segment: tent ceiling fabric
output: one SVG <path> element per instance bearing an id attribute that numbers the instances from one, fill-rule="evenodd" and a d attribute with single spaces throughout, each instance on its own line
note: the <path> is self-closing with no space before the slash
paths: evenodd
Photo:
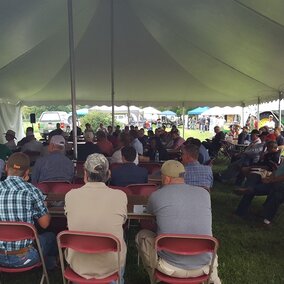
<path id="1" fill-rule="evenodd" d="M 280 0 L 257 0 L 114 0 L 114 61 L 115 105 L 125 104 L 145 106 L 149 105 L 158 106 L 183 104 L 192 107 L 202 105 L 214 106 L 235 105 L 256 103 L 259 96 L 263 102 L 278 98 L 278 92 L 284 88 L 284 21 L 283 17 L 284 1 Z M 11 0 L 0 2 L 0 98 L 4 101 L 31 105 L 38 104 L 70 103 L 69 53 L 68 38 L 67 0 Z M 78 104 L 111 104 L 110 51 L 110 0 L 73 0 L 73 10 L 75 49 L 76 89 Z"/>

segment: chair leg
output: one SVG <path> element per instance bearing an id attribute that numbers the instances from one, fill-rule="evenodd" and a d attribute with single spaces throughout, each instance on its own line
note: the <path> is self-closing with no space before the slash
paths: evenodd
<path id="1" fill-rule="evenodd" d="M 40 284 L 44 284 L 44 281 L 45 277 L 43 273 L 40 281 Z"/>

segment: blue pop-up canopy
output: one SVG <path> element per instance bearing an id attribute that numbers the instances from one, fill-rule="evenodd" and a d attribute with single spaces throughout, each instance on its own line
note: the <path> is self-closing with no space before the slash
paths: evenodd
<path id="1" fill-rule="evenodd" d="M 204 107 L 199 107 L 194 109 L 190 111 L 188 111 L 188 115 L 198 115 L 209 109 L 210 108 L 206 106 Z"/>
<path id="2" fill-rule="evenodd" d="M 161 112 L 161 115 L 166 116 L 176 116 L 176 113 L 172 111 L 168 110 Z"/>

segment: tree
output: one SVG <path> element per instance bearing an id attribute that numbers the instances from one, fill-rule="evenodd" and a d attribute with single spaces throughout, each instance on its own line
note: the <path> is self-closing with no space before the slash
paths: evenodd
<path id="1" fill-rule="evenodd" d="M 112 119 L 111 114 L 107 113 L 104 113 L 96 111 L 91 111 L 93 112 L 90 112 L 85 116 L 80 119 L 80 121 L 81 125 L 85 126 L 86 123 L 90 123 L 94 131 L 95 131 L 99 128 L 99 124 L 102 123 L 106 127 L 112 124 Z M 119 123 L 115 121 L 115 124 L 119 124 Z"/>

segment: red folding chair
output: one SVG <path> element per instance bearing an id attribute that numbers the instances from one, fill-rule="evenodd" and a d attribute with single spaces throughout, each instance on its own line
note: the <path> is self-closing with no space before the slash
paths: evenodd
<path id="1" fill-rule="evenodd" d="M 146 162 L 144 163 L 139 163 L 139 165 L 137 166 L 141 167 L 146 168 L 148 172 L 149 175 L 151 175 L 156 172 L 160 170 L 162 165 L 163 164 L 157 163 Z"/>
<path id="2" fill-rule="evenodd" d="M 46 283 L 49 284 L 49 280 L 45 264 L 44 259 L 37 232 L 33 225 L 28 223 L 22 222 L 0 222 L 0 240 L 6 242 L 21 241 L 19 240 L 31 239 L 35 241 L 40 258 L 40 262 L 37 263 L 31 266 L 19 268 L 12 268 L 8 267 L 0 266 L 0 272 L 12 273 L 16 273 L 23 272 L 31 270 L 35 268 L 42 267 L 43 271 L 40 283 L 42 284 L 46 279 Z"/>
<path id="3" fill-rule="evenodd" d="M 68 185 L 72 184 L 68 181 L 58 181 L 54 180 L 56 181 L 45 181 L 35 184 L 35 186 L 41 190 L 44 194 L 53 193 L 53 188 L 58 185 Z"/>
<path id="4" fill-rule="evenodd" d="M 120 258 L 121 246 L 120 242 L 118 238 L 110 234 L 90 232 L 72 231 L 63 231 L 57 235 L 57 241 L 61 266 L 63 281 L 64 284 L 66 283 L 66 279 L 72 282 L 79 283 L 98 284 L 109 283 L 113 281 L 118 281 L 120 284 Z M 63 249 L 67 249 L 69 248 L 81 253 L 91 254 L 113 252 L 117 252 L 118 265 L 119 271 L 112 274 L 112 275 L 102 279 L 90 278 L 92 279 L 86 279 L 80 276 L 73 271 L 69 266 L 65 267 L 64 262 Z"/>
<path id="5" fill-rule="evenodd" d="M 34 186 L 41 190 L 43 194 L 48 194 L 49 192 L 49 185 L 46 183 L 36 183 L 38 184 L 34 184 Z"/>
<path id="6" fill-rule="evenodd" d="M 197 284 L 205 282 L 209 283 L 210 276 L 212 272 L 213 264 L 214 263 L 218 247 L 218 240 L 214 237 L 203 235 L 179 234 L 163 234 L 156 237 L 155 248 L 157 252 L 162 251 L 184 256 L 187 255 L 197 255 L 207 253 L 209 252 L 212 253 L 212 258 L 209 270 L 209 274 L 204 274 L 198 277 L 182 278 L 172 277 L 163 273 L 156 269 L 155 272 L 155 278 L 160 281 L 171 284 Z"/>
<path id="7" fill-rule="evenodd" d="M 131 195 L 131 191 L 128 187 L 116 186 L 110 185 L 107 187 L 118 190 L 123 190 L 121 191 L 125 192 L 126 195 Z"/>
<path id="8" fill-rule="evenodd" d="M 65 194 L 71 190 L 73 189 L 82 187 L 82 184 L 73 184 L 61 182 L 56 182 L 52 184 L 50 184 L 50 189 L 49 193 L 61 194 Z"/>
<path id="9" fill-rule="evenodd" d="M 150 195 L 157 190 L 159 186 L 157 184 L 153 184 L 147 183 L 145 184 L 132 184 L 127 186 L 127 188 L 129 191 L 129 195 L 139 195 L 148 196 Z"/>

